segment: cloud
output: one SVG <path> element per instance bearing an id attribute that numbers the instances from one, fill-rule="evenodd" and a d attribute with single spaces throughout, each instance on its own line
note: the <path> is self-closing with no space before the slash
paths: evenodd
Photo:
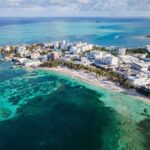
<path id="1" fill-rule="evenodd" d="M 21 11 L 23 11 L 29 9 L 33 9 L 38 11 L 42 10 L 42 12 L 48 10 L 54 11 L 58 12 L 70 13 L 71 15 L 72 13 L 76 14 L 80 13 L 81 14 L 86 12 L 87 14 L 90 12 L 99 14 L 102 12 L 112 12 L 112 14 L 117 13 L 115 12 L 122 14 L 122 12 L 127 13 L 127 14 L 130 12 L 139 12 L 139 15 L 141 11 L 143 15 L 145 11 L 145 14 L 150 16 L 150 0 L 0 0 L 0 9 L 8 8 L 9 9 L 25 9 Z"/>

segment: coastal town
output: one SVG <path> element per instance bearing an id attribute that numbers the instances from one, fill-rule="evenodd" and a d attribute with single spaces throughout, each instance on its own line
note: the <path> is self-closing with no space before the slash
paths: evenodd
<path id="1" fill-rule="evenodd" d="M 58 41 L 46 43 L 40 43 L 36 44 L 26 45 L 6 46 L 0 47 L 0 52 L 3 57 L 2 60 L 8 60 L 13 62 L 14 66 L 27 67 L 43 67 L 41 66 L 52 67 L 57 62 L 59 66 L 65 66 L 70 67 L 65 64 L 70 63 L 76 65 L 86 69 L 83 70 L 88 70 L 87 68 L 93 69 L 96 74 L 95 68 L 102 69 L 103 72 L 109 71 L 109 74 L 113 74 L 118 77 L 123 77 L 122 82 L 128 82 L 130 86 L 139 89 L 144 89 L 144 93 L 149 93 L 147 94 L 149 97 L 150 89 L 150 45 L 146 45 L 145 47 L 141 48 L 137 48 L 131 49 L 116 47 L 117 46 L 104 47 L 99 45 L 95 45 L 82 42 L 69 42 L 66 40 L 62 41 Z"/>

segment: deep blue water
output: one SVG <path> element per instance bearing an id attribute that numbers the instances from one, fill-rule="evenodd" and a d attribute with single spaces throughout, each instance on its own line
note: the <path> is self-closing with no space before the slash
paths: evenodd
<path id="1" fill-rule="evenodd" d="M 40 42 L 46 42 L 56 40 L 62 40 L 66 39 L 72 41 L 82 41 L 107 46 L 114 45 L 124 47 L 142 47 L 146 45 L 146 44 L 150 44 L 150 39 L 140 38 L 143 36 L 150 34 L 150 18 L 0 18 L 0 45 L 13 44 L 33 43 Z"/>

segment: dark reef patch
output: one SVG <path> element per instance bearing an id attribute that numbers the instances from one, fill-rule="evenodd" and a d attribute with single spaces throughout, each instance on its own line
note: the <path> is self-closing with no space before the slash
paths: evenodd
<path id="1" fill-rule="evenodd" d="M 119 137 L 119 131 L 117 128 L 118 124 L 118 120 L 116 118 L 116 112 L 109 108 L 105 107 L 103 103 L 99 101 L 100 95 L 93 91 L 85 88 L 82 86 L 70 86 L 69 83 L 61 83 L 65 85 L 60 88 L 54 92 L 48 95 L 35 97 L 34 99 L 29 100 L 27 104 L 22 106 L 18 111 L 19 116 L 11 120 L 4 121 L 0 123 L 0 150 L 59 150 L 101 150 L 105 149 L 106 150 L 112 148 L 116 150 Z M 106 130 L 111 132 L 108 136 L 109 139 L 103 139 Z M 107 143 L 103 142 L 107 140 Z"/>
<path id="2" fill-rule="evenodd" d="M 143 142 L 143 144 L 146 150 L 150 150 L 150 117 L 148 118 L 143 120 L 139 123 L 138 124 L 138 128 L 143 135 L 145 139 Z"/>

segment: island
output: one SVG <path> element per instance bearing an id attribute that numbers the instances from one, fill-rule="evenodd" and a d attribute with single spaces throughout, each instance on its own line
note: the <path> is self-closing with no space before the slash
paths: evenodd
<path id="1" fill-rule="evenodd" d="M 150 94 L 150 45 L 146 45 L 145 47 L 141 48 L 122 48 L 114 46 L 106 47 L 100 45 L 96 45 L 82 42 L 70 42 L 66 40 L 61 41 L 56 41 L 44 43 L 38 43 L 27 45 L 29 44 L 11 46 L 9 45 L 0 47 L 0 52 L 3 57 L 3 60 L 13 62 L 14 66 L 38 68 L 43 69 L 54 71 L 58 71 L 62 73 L 67 74 L 85 81 L 95 85 L 114 90 L 143 99 L 149 102 Z"/>
<path id="2" fill-rule="evenodd" d="M 147 35 L 144 37 L 149 38 L 150 38 L 150 35 Z"/>

